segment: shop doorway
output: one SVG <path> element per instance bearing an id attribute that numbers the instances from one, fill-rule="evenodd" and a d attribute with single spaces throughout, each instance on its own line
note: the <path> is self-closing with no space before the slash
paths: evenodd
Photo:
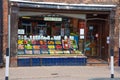
<path id="1" fill-rule="evenodd" d="M 103 60 L 107 61 L 107 60 L 109 56 L 108 52 L 108 48 L 107 39 L 109 35 L 109 28 L 107 19 L 103 18 L 105 19 L 101 18 L 90 18 L 92 19 L 88 19 L 87 24 L 86 40 L 86 50 L 85 52 L 87 57 L 91 59 L 91 58 L 97 60 Z"/>

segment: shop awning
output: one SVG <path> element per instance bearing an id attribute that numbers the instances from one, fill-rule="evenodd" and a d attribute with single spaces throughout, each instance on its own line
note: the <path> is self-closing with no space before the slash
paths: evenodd
<path id="1" fill-rule="evenodd" d="M 30 1 L 16 0 L 9 0 L 14 3 L 11 5 L 17 5 L 19 7 L 36 8 L 40 8 L 55 9 L 61 9 L 76 10 L 85 10 L 100 11 L 111 11 L 114 7 L 115 9 L 116 5 L 107 5 L 93 4 L 73 4 L 61 3 L 47 2 L 38 2 Z"/>

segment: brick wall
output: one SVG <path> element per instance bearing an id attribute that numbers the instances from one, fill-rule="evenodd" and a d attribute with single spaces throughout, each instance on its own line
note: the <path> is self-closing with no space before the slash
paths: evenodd
<path id="1" fill-rule="evenodd" d="M 4 25 L 3 32 L 3 54 L 5 55 L 7 44 L 7 37 L 8 33 L 6 32 L 8 32 L 8 28 L 6 27 L 8 27 L 7 23 L 8 25 L 7 19 L 8 21 L 7 14 L 8 16 L 8 12 L 7 9 L 8 11 L 7 4 L 7 0 L 3 0 L 3 27 Z"/>
<path id="2" fill-rule="evenodd" d="M 53 2 L 66 3 L 79 4 L 80 3 L 95 4 L 118 4 L 120 0 L 29 0 L 30 1 L 45 2 Z M 7 29 L 8 25 L 8 21 L 7 23 L 8 18 L 7 17 L 8 13 L 7 8 L 8 10 L 7 5 L 7 0 L 3 0 L 3 11 L 4 9 L 3 14 L 4 14 L 3 19 L 4 22 L 3 23 L 4 28 L 3 29 L 3 54 L 5 55 L 7 44 L 8 41 L 7 40 L 8 36 L 7 38 L 8 34 L 7 31 L 8 33 L 8 27 Z M 118 42 L 119 38 L 119 28 L 120 26 L 118 17 L 120 16 L 120 9 L 119 6 L 116 10 L 116 16 L 115 21 L 116 19 L 115 28 L 115 35 L 114 33 L 115 37 L 114 40 L 115 38 L 115 45 L 114 49 L 116 54 L 118 54 L 118 48 L 119 48 L 118 44 L 119 40 Z M 27 1 L 29 1 L 27 0 L 25 0 Z"/>

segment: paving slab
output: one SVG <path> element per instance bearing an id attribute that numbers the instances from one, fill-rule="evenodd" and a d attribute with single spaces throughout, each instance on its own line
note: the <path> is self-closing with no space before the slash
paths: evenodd
<path id="1" fill-rule="evenodd" d="M 115 67 L 115 75 L 114 73 L 115 78 L 113 79 L 110 78 L 110 67 L 108 66 L 40 66 L 38 67 L 11 67 L 10 69 L 9 76 L 9 80 L 120 80 L 120 67 Z M 0 68 L 0 80 L 6 80 L 4 79 L 5 77 L 5 68 Z"/>

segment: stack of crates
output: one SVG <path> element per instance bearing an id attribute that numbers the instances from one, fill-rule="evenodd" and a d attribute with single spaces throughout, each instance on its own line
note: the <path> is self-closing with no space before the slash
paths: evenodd
<path id="1" fill-rule="evenodd" d="M 47 57 L 45 58 L 22 58 L 18 59 L 18 66 L 85 66 L 87 62 L 87 58 L 83 57 L 84 58 L 80 57 L 75 57 L 77 58 L 71 57 L 66 58 L 68 57 Z"/>

